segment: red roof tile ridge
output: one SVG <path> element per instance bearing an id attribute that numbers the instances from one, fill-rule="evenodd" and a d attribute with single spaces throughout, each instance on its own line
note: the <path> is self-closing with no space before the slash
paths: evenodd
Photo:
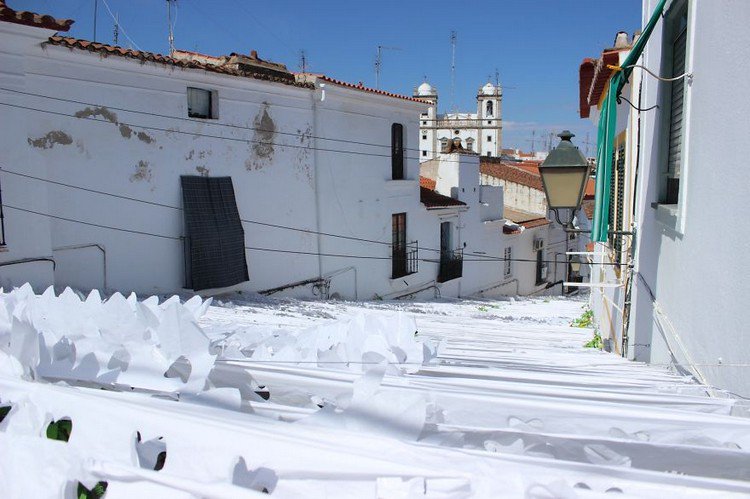
<path id="1" fill-rule="evenodd" d="M 247 77 L 301 87 L 310 88 L 312 84 L 296 81 L 292 73 L 288 73 L 289 78 L 284 78 L 277 73 L 273 74 L 264 73 L 260 67 L 261 72 L 242 70 L 220 64 L 206 63 L 185 58 L 176 58 L 156 53 L 131 49 L 70 37 L 58 36 L 51 36 L 47 43 L 72 48 L 135 59 L 142 61 L 155 62 L 190 69 L 197 69 L 239 77 Z"/>
<path id="2" fill-rule="evenodd" d="M 75 21 L 70 19 L 58 19 L 52 16 L 26 11 L 17 11 L 8 6 L 4 0 L 0 0 L 0 21 L 60 31 L 68 31 Z"/>
<path id="3" fill-rule="evenodd" d="M 428 101 L 404 95 L 364 86 L 364 85 L 361 81 L 356 84 L 339 80 L 323 74 L 314 74 L 319 78 L 325 81 L 346 87 L 377 94 L 389 97 L 401 99 L 424 104 L 431 104 Z M 305 73 L 309 75 L 313 73 Z"/>

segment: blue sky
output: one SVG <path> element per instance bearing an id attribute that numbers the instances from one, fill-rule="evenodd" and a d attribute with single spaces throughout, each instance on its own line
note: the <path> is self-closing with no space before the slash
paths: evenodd
<path id="1" fill-rule="evenodd" d="M 425 76 L 440 92 L 441 112 L 450 106 L 451 30 L 457 31 L 455 104 L 462 112 L 475 110 L 477 89 L 498 71 L 503 87 L 504 146 L 529 149 L 532 131 L 539 135 L 569 127 L 582 142 L 589 132 L 591 142 L 595 142 L 595 131 L 588 121 L 578 118 L 578 66 L 583 58 L 595 56 L 611 45 L 618 30 L 631 33 L 641 27 L 641 0 L 488 0 L 480 1 L 340 0 L 176 0 L 175 41 L 176 47 L 216 55 L 257 50 L 261 57 L 286 64 L 291 70 L 298 70 L 300 49 L 305 49 L 309 69 L 348 81 L 375 86 L 374 63 L 377 45 L 401 48 L 384 52 L 380 88 L 409 95 Z M 168 52 L 166 0 L 105 0 L 131 39 L 143 50 Z M 8 0 L 10 7 L 76 19 L 70 35 L 90 40 L 93 36 L 93 0 Z M 97 29 L 98 41 L 112 43 L 113 22 L 103 2 L 99 0 Z M 121 34 L 119 44 L 127 46 L 129 41 Z"/>

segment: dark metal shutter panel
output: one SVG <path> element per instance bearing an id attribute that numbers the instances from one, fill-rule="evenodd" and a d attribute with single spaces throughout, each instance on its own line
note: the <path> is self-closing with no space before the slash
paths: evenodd
<path id="1" fill-rule="evenodd" d="M 683 120 L 685 78 L 683 78 L 672 83 L 668 161 L 668 171 L 672 177 L 679 177 L 680 172 Z M 673 47 L 673 63 L 672 78 L 681 75 L 685 72 L 686 60 L 686 31 L 683 31 L 675 40 Z"/>
<path id="2" fill-rule="evenodd" d="M 182 176 L 181 181 L 182 185 L 187 245 L 188 288 L 197 290 L 226 287 L 249 280 L 245 255 L 244 240 L 244 232 L 237 207 L 231 177 Z"/>
<path id="3" fill-rule="evenodd" d="M 392 126 L 392 179 L 396 180 L 404 178 L 404 168 L 403 145 L 403 125 L 395 122 Z"/>

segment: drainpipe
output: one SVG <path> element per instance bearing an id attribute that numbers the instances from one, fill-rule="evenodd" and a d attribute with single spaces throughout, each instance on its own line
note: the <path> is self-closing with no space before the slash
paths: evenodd
<path id="1" fill-rule="evenodd" d="M 99 250 L 102 254 L 103 258 L 103 291 L 107 292 L 107 261 L 106 250 L 103 245 L 95 243 L 88 244 L 84 244 L 64 246 L 55 248 L 52 249 L 53 253 L 56 251 L 61 251 L 81 249 L 91 248 L 95 248 Z"/>
<path id="2" fill-rule="evenodd" d="M 318 276 L 322 278 L 322 259 L 321 212 L 320 179 L 319 162 L 318 125 L 318 110 L 317 95 L 318 91 L 317 89 L 312 92 L 312 102 L 313 124 L 312 136 L 314 145 L 313 154 L 313 161 L 315 200 L 316 233 L 318 260 Z M 325 83 L 319 83 L 320 97 L 320 102 L 325 102 Z"/>

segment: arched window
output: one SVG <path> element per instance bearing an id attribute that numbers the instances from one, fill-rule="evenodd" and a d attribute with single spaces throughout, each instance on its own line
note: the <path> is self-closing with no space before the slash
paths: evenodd
<path id="1" fill-rule="evenodd" d="M 486 104 L 486 116 L 490 117 L 493 116 L 494 109 L 493 101 L 487 101 Z"/>

